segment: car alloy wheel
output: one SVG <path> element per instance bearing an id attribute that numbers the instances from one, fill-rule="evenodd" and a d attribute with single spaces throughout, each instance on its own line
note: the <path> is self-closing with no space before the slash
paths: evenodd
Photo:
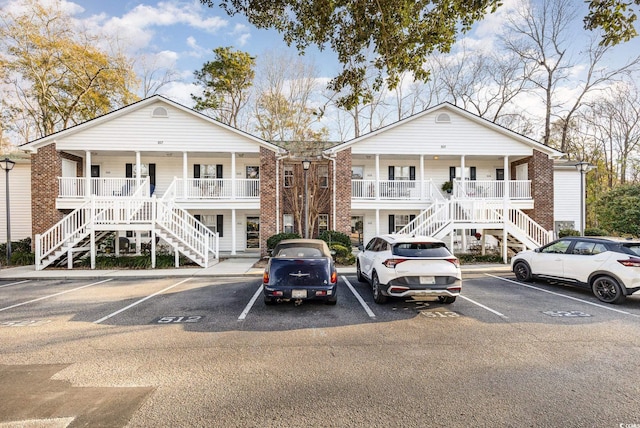
<path id="1" fill-rule="evenodd" d="M 387 296 L 383 295 L 380 288 L 380 285 L 378 277 L 376 273 L 373 274 L 372 283 L 372 288 L 374 300 L 376 303 L 381 304 L 385 303 L 387 300 Z"/>
<path id="2" fill-rule="evenodd" d="M 439 296 L 438 299 L 441 303 L 448 304 L 454 303 L 456 300 L 456 296 Z"/>
<path id="3" fill-rule="evenodd" d="M 600 300 L 606 303 L 618 304 L 624 301 L 626 297 L 619 283 L 613 278 L 609 276 L 600 276 L 593 281 L 592 286 L 593 294 Z"/>
<path id="4" fill-rule="evenodd" d="M 516 276 L 519 281 L 528 282 L 532 280 L 531 270 L 527 263 L 523 262 L 517 262 L 514 267 L 513 270 Z"/>

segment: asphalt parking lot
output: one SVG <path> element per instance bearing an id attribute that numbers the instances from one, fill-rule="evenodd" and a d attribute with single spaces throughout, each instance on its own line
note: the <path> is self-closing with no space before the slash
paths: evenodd
<path id="1" fill-rule="evenodd" d="M 630 296 L 623 305 L 603 305 L 589 291 L 543 283 L 519 284 L 510 273 L 496 275 L 479 273 L 465 277 L 462 296 L 449 306 L 433 301 L 394 300 L 382 306 L 374 303 L 368 285 L 357 282 L 355 275 L 340 276 L 338 305 L 332 306 L 312 302 L 263 305 L 260 278 L 193 278 L 0 281 L 0 427 L 27 426 L 431 426 L 615 426 L 640 424 L 637 403 L 640 392 L 636 371 L 640 345 L 640 296 Z"/>

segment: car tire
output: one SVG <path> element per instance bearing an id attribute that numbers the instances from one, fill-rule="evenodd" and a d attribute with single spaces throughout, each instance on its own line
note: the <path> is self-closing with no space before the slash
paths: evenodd
<path id="1" fill-rule="evenodd" d="M 596 278 L 592 283 L 592 292 L 602 302 L 613 304 L 620 304 L 627 298 L 621 285 L 612 277 L 604 275 Z"/>
<path id="2" fill-rule="evenodd" d="M 451 304 L 455 302 L 456 300 L 456 296 L 439 296 L 438 298 L 441 303 L 446 304 Z"/>
<path id="3" fill-rule="evenodd" d="M 377 275 L 374 271 L 372 278 L 372 288 L 373 296 L 375 303 L 379 304 L 383 304 L 387 302 L 388 297 L 383 294 L 380 287 L 380 283 Z"/>
<path id="4" fill-rule="evenodd" d="M 325 303 L 327 305 L 336 305 L 337 303 L 337 297 L 335 298 L 326 300 Z"/>
<path id="5" fill-rule="evenodd" d="M 356 276 L 357 274 L 357 279 L 360 283 L 364 283 L 367 282 L 363 275 L 362 274 L 359 260 L 357 263 L 357 269 Z"/>
<path id="6" fill-rule="evenodd" d="M 265 297 L 264 300 L 265 305 L 270 306 L 272 306 L 276 304 L 276 301 L 274 299 L 269 297 Z"/>
<path id="7" fill-rule="evenodd" d="M 532 281 L 532 275 L 531 270 L 528 264 L 524 262 L 517 262 L 513 268 L 513 272 L 515 273 L 516 277 L 519 281 L 528 282 Z"/>

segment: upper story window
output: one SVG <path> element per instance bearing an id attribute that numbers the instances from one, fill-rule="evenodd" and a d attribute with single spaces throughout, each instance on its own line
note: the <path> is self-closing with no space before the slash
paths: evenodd
<path id="1" fill-rule="evenodd" d="M 284 186 L 285 188 L 292 187 L 294 182 L 294 169 L 293 165 L 284 165 Z"/>
<path id="2" fill-rule="evenodd" d="M 319 186 L 322 188 L 328 188 L 329 186 L 329 170 L 328 165 L 319 165 L 318 168 L 318 172 Z"/>
<path id="3" fill-rule="evenodd" d="M 352 166 L 352 179 L 358 180 L 362 180 L 364 177 L 364 166 Z"/>
<path id="4" fill-rule="evenodd" d="M 168 111 L 166 108 L 162 107 L 156 107 L 153 109 L 152 116 L 152 117 L 159 118 L 164 118 L 168 117 Z"/>

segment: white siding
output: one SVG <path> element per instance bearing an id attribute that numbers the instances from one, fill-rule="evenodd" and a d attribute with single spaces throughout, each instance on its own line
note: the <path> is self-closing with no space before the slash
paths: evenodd
<path id="1" fill-rule="evenodd" d="M 451 119 L 450 123 L 436 123 L 435 117 L 443 112 L 439 110 L 405 122 L 400 126 L 392 127 L 377 134 L 366 138 L 351 146 L 353 154 L 410 154 L 451 155 L 492 155 L 507 154 L 511 156 L 518 156 L 529 155 L 533 152 L 531 146 L 517 140 L 493 129 L 470 120 L 456 113 L 452 110 L 447 111 Z"/>
<path id="2" fill-rule="evenodd" d="M 574 226 L 573 229 L 578 230 L 580 222 L 580 205 L 581 201 L 580 194 L 580 173 L 573 167 L 563 169 L 554 169 L 554 222 L 573 222 Z"/>
<path id="3" fill-rule="evenodd" d="M 56 140 L 58 150 L 127 151 L 142 151 L 179 152 L 183 151 L 196 152 L 220 152 L 259 153 L 260 144 L 249 137 L 217 125 L 204 118 L 159 101 L 104 122 L 96 126 L 90 126 L 82 130 Z M 164 106 L 168 111 L 168 117 L 152 117 L 152 111 L 159 106 Z"/>
<path id="4" fill-rule="evenodd" d="M 17 163 L 9 173 L 9 183 L 11 235 L 12 241 L 16 241 L 30 237 L 32 232 L 31 225 L 31 178 L 30 163 Z M 6 205 L 6 172 L 0 169 L 0 242 L 6 242 L 7 238 Z"/>

